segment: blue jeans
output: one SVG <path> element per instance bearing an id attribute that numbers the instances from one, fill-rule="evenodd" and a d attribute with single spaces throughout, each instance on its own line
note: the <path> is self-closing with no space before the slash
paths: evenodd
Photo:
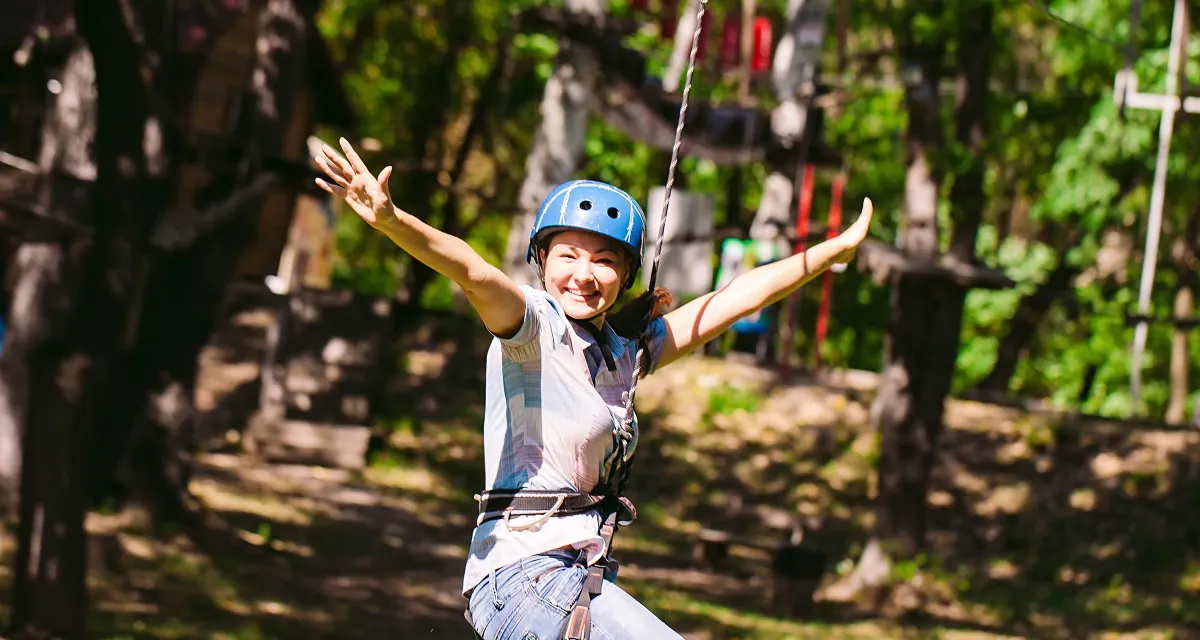
<path id="1" fill-rule="evenodd" d="M 485 640 L 558 640 L 569 615 L 582 590 L 587 571 L 585 553 L 556 550 L 522 559 L 492 573 L 475 587 L 470 596 L 469 608 L 475 629 Z M 592 599 L 590 607 L 593 640 L 682 640 L 682 636 L 673 631 L 646 608 L 615 584 L 615 576 L 606 576 L 601 593 Z"/>

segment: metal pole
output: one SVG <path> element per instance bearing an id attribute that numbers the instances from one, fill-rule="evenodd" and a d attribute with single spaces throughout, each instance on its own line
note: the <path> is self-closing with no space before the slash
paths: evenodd
<path id="1" fill-rule="evenodd" d="M 1180 105 L 1177 99 L 1179 74 L 1186 38 L 1187 9 L 1185 0 L 1175 0 L 1165 97 L 1160 123 L 1159 142 L 1151 198 L 1145 249 L 1138 298 L 1138 314 L 1143 317 L 1148 316 L 1160 240 L 1162 215 L 1164 206 L 1168 162 L 1175 118 Z M 1144 353 L 1148 334 L 1148 323 L 1144 320 L 1139 320 L 1135 329 L 1132 350 L 1130 393 L 1132 402 L 1131 415 L 1137 415 L 1141 409 L 1141 377 Z"/>

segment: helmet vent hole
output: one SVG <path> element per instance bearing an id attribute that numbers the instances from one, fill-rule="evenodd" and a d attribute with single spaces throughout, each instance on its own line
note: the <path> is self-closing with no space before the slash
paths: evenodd
<path id="1" fill-rule="evenodd" d="M 610 207 L 607 211 L 608 216 L 613 219 L 617 219 L 619 216 L 619 210 L 614 207 Z"/>
<path id="2" fill-rule="evenodd" d="M 592 206 L 592 202 L 589 200 L 584 200 L 579 203 L 579 208 L 585 211 L 591 210 Z"/>

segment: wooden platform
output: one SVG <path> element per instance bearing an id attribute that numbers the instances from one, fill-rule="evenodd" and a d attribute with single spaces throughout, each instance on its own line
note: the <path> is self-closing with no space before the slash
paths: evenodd
<path id="1" fill-rule="evenodd" d="M 281 421 L 264 419 L 260 416 L 254 419 L 247 430 L 244 445 L 246 452 L 268 461 L 333 467 L 347 469 L 359 469 L 365 466 L 366 454 L 370 436 L 370 427 L 359 425 L 324 424 L 285 419 Z"/>
<path id="2" fill-rule="evenodd" d="M 336 290 L 302 289 L 289 295 L 276 295 L 257 283 L 243 283 L 231 288 L 221 327 L 202 356 L 197 398 L 202 436 L 210 442 L 241 443 L 246 452 L 268 461 L 356 469 L 364 467 L 376 397 L 380 389 L 382 355 L 390 333 L 391 302 Z"/>

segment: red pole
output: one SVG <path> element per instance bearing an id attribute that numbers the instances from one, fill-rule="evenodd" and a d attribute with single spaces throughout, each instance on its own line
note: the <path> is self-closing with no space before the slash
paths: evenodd
<path id="1" fill-rule="evenodd" d="M 754 73 L 760 73 L 766 71 L 769 67 L 773 44 L 772 24 L 769 18 L 763 17 L 757 17 L 753 24 L 753 55 L 750 69 Z"/>
<path id="2" fill-rule="evenodd" d="M 678 0 L 663 0 L 660 7 L 660 30 L 661 36 L 665 39 L 670 39 L 674 38 L 677 27 L 678 19 Z"/>
<path id="3" fill-rule="evenodd" d="M 809 164 L 804 167 L 803 183 L 798 201 L 798 214 L 794 247 L 794 254 L 805 250 L 809 226 L 813 194 L 813 184 L 815 169 L 813 165 Z"/>
<path id="4" fill-rule="evenodd" d="M 822 277 L 822 288 L 821 299 L 816 322 L 814 349 L 814 372 L 819 372 L 821 365 L 821 345 L 827 334 L 832 293 L 833 275 L 832 271 L 826 271 Z M 827 240 L 835 237 L 840 231 L 842 212 L 842 198 L 845 179 L 844 175 L 840 174 L 833 180 L 831 203 L 828 221 Z"/>
<path id="5" fill-rule="evenodd" d="M 811 213 L 815 167 L 807 163 L 804 167 L 798 202 L 798 211 L 793 251 L 793 256 L 805 250 Z M 786 342 L 794 342 L 795 329 L 798 323 L 799 293 L 792 293 L 783 303 L 780 309 L 780 321 L 787 330 L 783 334 Z M 779 372 L 783 375 L 787 375 L 790 370 L 790 352 L 793 347 L 790 343 L 784 345 L 785 353 L 779 357 Z"/>
<path id="6" fill-rule="evenodd" d="M 721 73 L 727 73 L 737 68 L 740 62 L 741 17 L 737 15 L 731 15 L 726 18 L 723 27 L 721 41 L 721 53 L 719 63 Z"/>

